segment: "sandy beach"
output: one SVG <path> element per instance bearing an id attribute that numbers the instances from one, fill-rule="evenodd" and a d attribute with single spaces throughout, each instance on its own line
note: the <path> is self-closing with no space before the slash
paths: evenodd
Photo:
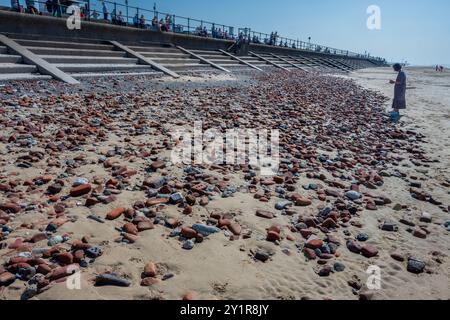
<path id="1" fill-rule="evenodd" d="M 407 108 L 399 124 L 392 124 L 387 116 L 394 87 L 387 82 L 396 76 L 390 68 L 375 68 L 337 76 L 299 72 L 258 75 L 251 73 L 229 76 L 214 73 L 175 80 L 146 78 L 85 81 L 79 88 L 69 88 L 54 81 L 0 85 L 0 220 L 4 226 L 0 246 L 0 299 L 89 299 L 142 300 L 175 299 L 335 300 L 450 299 L 450 214 L 450 72 L 438 73 L 426 68 L 408 68 Z M 175 125 L 187 125 L 202 119 L 205 128 L 266 127 L 280 129 L 282 166 L 275 178 L 263 178 L 247 166 L 189 166 L 171 163 L 170 155 L 177 142 L 172 140 L 169 132 Z M 72 276 L 67 267 L 81 262 L 81 287 L 69 290 L 66 280 Z M 372 266 L 379 268 L 381 289 L 370 289 L 367 270 Z M 195 224 L 215 228 L 210 235 L 201 235 Z M 99 285 L 101 275 L 114 275 L 105 286 Z M 17 272 L 22 279 L 10 279 Z M 188 238 L 193 247 L 186 251 Z"/>

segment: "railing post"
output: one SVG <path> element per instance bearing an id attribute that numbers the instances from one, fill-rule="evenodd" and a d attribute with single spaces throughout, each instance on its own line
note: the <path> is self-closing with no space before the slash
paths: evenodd
<path id="1" fill-rule="evenodd" d="M 188 34 L 190 34 L 190 18 L 187 18 L 188 22 Z"/>
<path id="2" fill-rule="evenodd" d="M 129 21 L 129 15 L 128 4 L 128 0 L 125 1 L 126 9 L 126 14 L 127 18 L 126 23 L 128 27 Z"/>

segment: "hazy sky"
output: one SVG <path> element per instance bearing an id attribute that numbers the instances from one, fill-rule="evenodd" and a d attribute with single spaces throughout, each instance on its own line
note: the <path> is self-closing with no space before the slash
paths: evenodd
<path id="1" fill-rule="evenodd" d="M 376 56 L 382 56 L 391 61 L 401 61 L 406 60 L 411 63 L 424 65 L 443 64 L 450 65 L 450 0 L 444 0 L 253 0 L 129 0 L 130 5 L 151 9 L 156 1 L 158 11 L 207 20 L 238 27 L 249 27 L 254 31 L 269 33 L 275 29 L 283 36 L 306 41 L 310 35 L 313 42 L 333 47 L 363 53 L 367 51 Z M 369 16 L 366 12 L 369 5 L 378 5 L 381 10 L 381 30 L 368 30 L 366 23 Z M 5 0 L 0 0 L 0 3 L 10 3 Z M 117 0 L 118 3 L 125 3 L 125 0 Z"/>

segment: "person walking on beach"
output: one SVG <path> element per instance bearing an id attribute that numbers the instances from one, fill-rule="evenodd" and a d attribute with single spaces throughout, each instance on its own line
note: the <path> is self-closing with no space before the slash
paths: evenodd
<path id="1" fill-rule="evenodd" d="M 402 67 L 401 64 L 397 63 L 393 65 L 393 69 L 398 73 L 397 79 L 395 81 L 390 79 L 390 83 L 395 85 L 394 90 L 394 98 L 392 106 L 393 110 L 398 114 L 398 118 L 400 115 L 400 110 L 405 109 L 406 109 L 406 75 L 404 71 L 402 71 Z"/>

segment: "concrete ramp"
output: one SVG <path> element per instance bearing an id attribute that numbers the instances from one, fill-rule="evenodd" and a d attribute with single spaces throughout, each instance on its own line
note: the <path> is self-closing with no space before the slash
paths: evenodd
<path id="1" fill-rule="evenodd" d="M 110 41 L 110 43 L 116 47 L 118 49 L 124 51 L 128 55 L 136 59 L 142 64 L 151 66 L 154 69 L 165 73 L 166 74 L 175 78 L 179 78 L 179 75 L 173 71 L 147 57 L 146 57 L 140 53 L 137 52 L 128 47 L 123 45 L 116 41 Z"/>

